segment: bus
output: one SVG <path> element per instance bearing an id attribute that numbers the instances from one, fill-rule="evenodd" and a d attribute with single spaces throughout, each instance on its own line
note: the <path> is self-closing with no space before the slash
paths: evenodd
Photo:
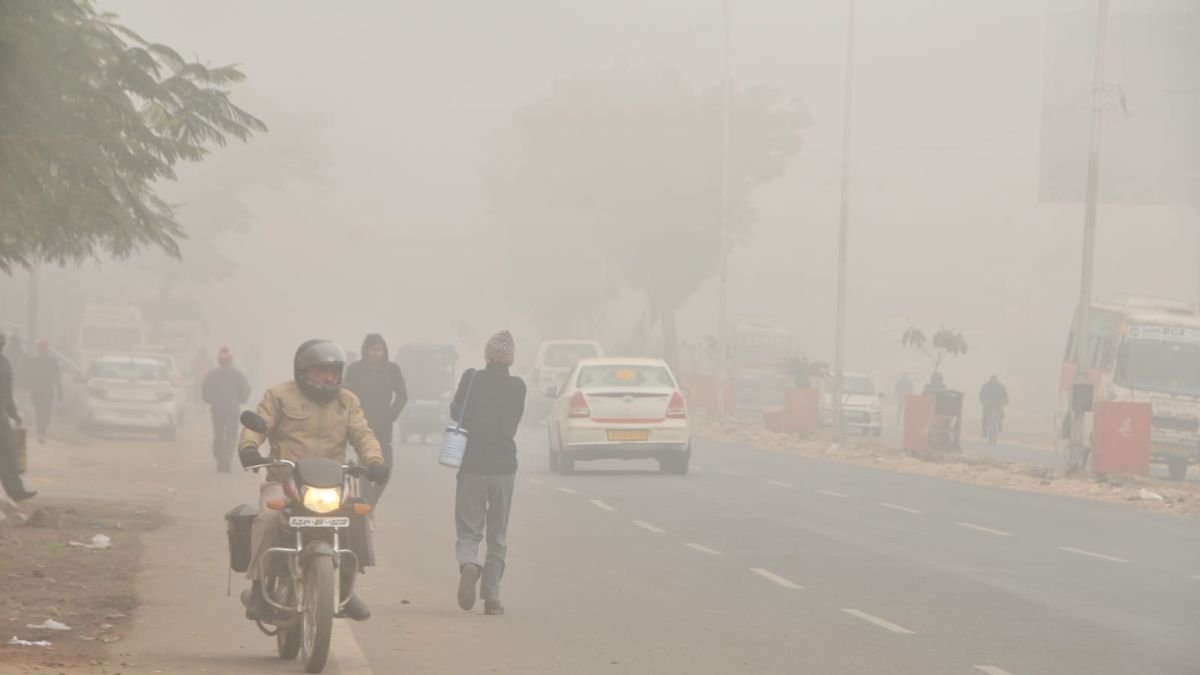
<path id="1" fill-rule="evenodd" d="M 1183 480 L 1190 464 L 1200 461 L 1200 307 L 1182 302 L 1150 298 L 1120 297 L 1093 304 L 1090 318 L 1088 375 L 1093 387 L 1095 401 L 1148 402 L 1152 407 L 1152 461 L 1165 464 L 1171 480 Z M 1069 335 L 1061 374 L 1057 415 L 1060 447 L 1069 441 L 1070 397 L 1077 369 L 1075 344 L 1076 318 Z"/>

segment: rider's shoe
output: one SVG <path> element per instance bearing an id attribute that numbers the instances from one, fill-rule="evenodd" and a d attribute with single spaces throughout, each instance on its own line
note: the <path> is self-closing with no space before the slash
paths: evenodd
<path id="1" fill-rule="evenodd" d="M 260 581 L 254 581 L 250 590 L 246 603 L 246 610 L 245 615 L 247 619 L 254 620 L 265 620 L 271 617 L 272 609 L 263 596 Z"/>
<path id="2" fill-rule="evenodd" d="M 465 611 L 469 611 L 474 607 L 476 600 L 476 587 L 481 574 L 481 569 L 478 564 L 470 563 L 466 563 L 460 567 L 460 580 L 457 597 L 460 608 Z"/>
<path id="3" fill-rule="evenodd" d="M 365 602 L 355 593 L 349 599 L 344 608 L 344 613 L 346 617 L 356 621 L 365 621 L 370 618 L 371 613 Z"/>
<path id="4" fill-rule="evenodd" d="M 506 611 L 501 603 L 498 599 L 496 600 L 485 600 L 484 609 L 484 615 L 503 615 Z"/>

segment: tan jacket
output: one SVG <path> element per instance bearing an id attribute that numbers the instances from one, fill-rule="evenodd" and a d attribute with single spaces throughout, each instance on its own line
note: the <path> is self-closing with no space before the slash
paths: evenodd
<path id="1" fill-rule="evenodd" d="M 238 444 L 239 448 L 257 448 L 269 437 L 272 457 L 295 461 L 302 458 L 322 457 L 345 462 L 345 447 L 348 441 L 354 447 L 362 464 L 383 463 L 383 458 L 379 442 L 367 423 L 357 396 L 345 389 L 339 391 L 337 399 L 325 405 L 315 403 L 305 396 L 293 380 L 268 389 L 256 410 L 266 422 L 269 432 L 266 437 L 246 428 L 242 429 Z M 268 474 L 268 480 L 281 480 L 284 475 L 272 469 Z"/>

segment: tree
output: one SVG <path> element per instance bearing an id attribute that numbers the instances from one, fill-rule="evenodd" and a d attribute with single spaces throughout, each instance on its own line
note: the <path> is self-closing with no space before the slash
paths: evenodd
<path id="1" fill-rule="evenodd" d="M 924 332 L 914 326 L 910 326 L 902 335 L 902 346 L 914 348 L 922 352 L 930 359 L 934 373 L 938 372 L 945 357 L 949 355 L 964 355 L 968 352 L 969 348 L 962 334 L 945 328 L 940 328 L 933 336 L 931 342 L 926 336 Z"/>
<path id="2" fill-rule="evenodd" d="M 548 236 L 572 245 L 557 251 L 565 278 L 584 276 L 587 282 L 569 302 L 556 287 L 558 301 L 578 307 L 624 286 L 643 293 L 661 326 L 668 359 L 677 362 L 674 313 L 717 269 L 723 246 L 721 151 L 722 86 L 698 89 L 674 71 L 639 72 L 621 64 L 606 70 L 585 72 L 558 80 L 548 96 L 518 111 L 493 148 L 489 168 L 495 215 L 511 232 L 517 269 L 543 270 L 547 259 L 527 260 L 526 242 Z M 808 124 L 808 113 L 799 101 L 784 101 L 776 88 L 758 86 L 735 90 L 731 110 L 730 205 L 728 219 L 734 241 L 746 238 L 756 215 L 749 200 L 754 190 L 780 175 L 801 144 L 800 131 Z"/>
<path id="3" fill-rule="evenodd" d="M 0 272 L 41 260 L 62 263 L 104 255 L 123 258 L 148 245 L 178 257 L 180 240 L 186 237 L 172 207 L 157 194 L 157 181 L 174 179 L 176 164 L 202 160 L 213 146 L 223 146 L 230 137 L 243 141 L 266 127 L 260 120 L 230 102 L 228 88 L 244 78 L 235 66 L 211 68 L 186 60 L 166 45 L 150 43 L 117 22 L 115 15 L 98 13 L 90 0 L 6 0 L 0 7 Z"/>

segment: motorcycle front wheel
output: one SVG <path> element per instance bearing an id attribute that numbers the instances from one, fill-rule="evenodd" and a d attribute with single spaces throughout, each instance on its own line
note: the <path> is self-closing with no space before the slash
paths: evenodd
<path id="1" fill-rule="evenodd" d="M 334 586 L 337 582 L 332 558 L 324 555 L 317 555 L 309 563 L 305 571 L 304 580 L 302 617 L 300 626 L 303 635 L 302 646 L 302 659 L 306 673 L 321 673 L 328 658 L 334 612 Z"/>
<path id="2" fill-rule="evenodd" d="M 301 621 L 296 621 L 287 626 L 278 626 L 276 632 L 278 657 L 285 660 L 294 660 L 298 655 L 301 647 L 302 631 Z M 289 580 L 282 577 L 275 577 L 274 582 L 278 590 L 274 595 L 278 602 L 285 606 L 293 606 L 295 588 Z"/>

